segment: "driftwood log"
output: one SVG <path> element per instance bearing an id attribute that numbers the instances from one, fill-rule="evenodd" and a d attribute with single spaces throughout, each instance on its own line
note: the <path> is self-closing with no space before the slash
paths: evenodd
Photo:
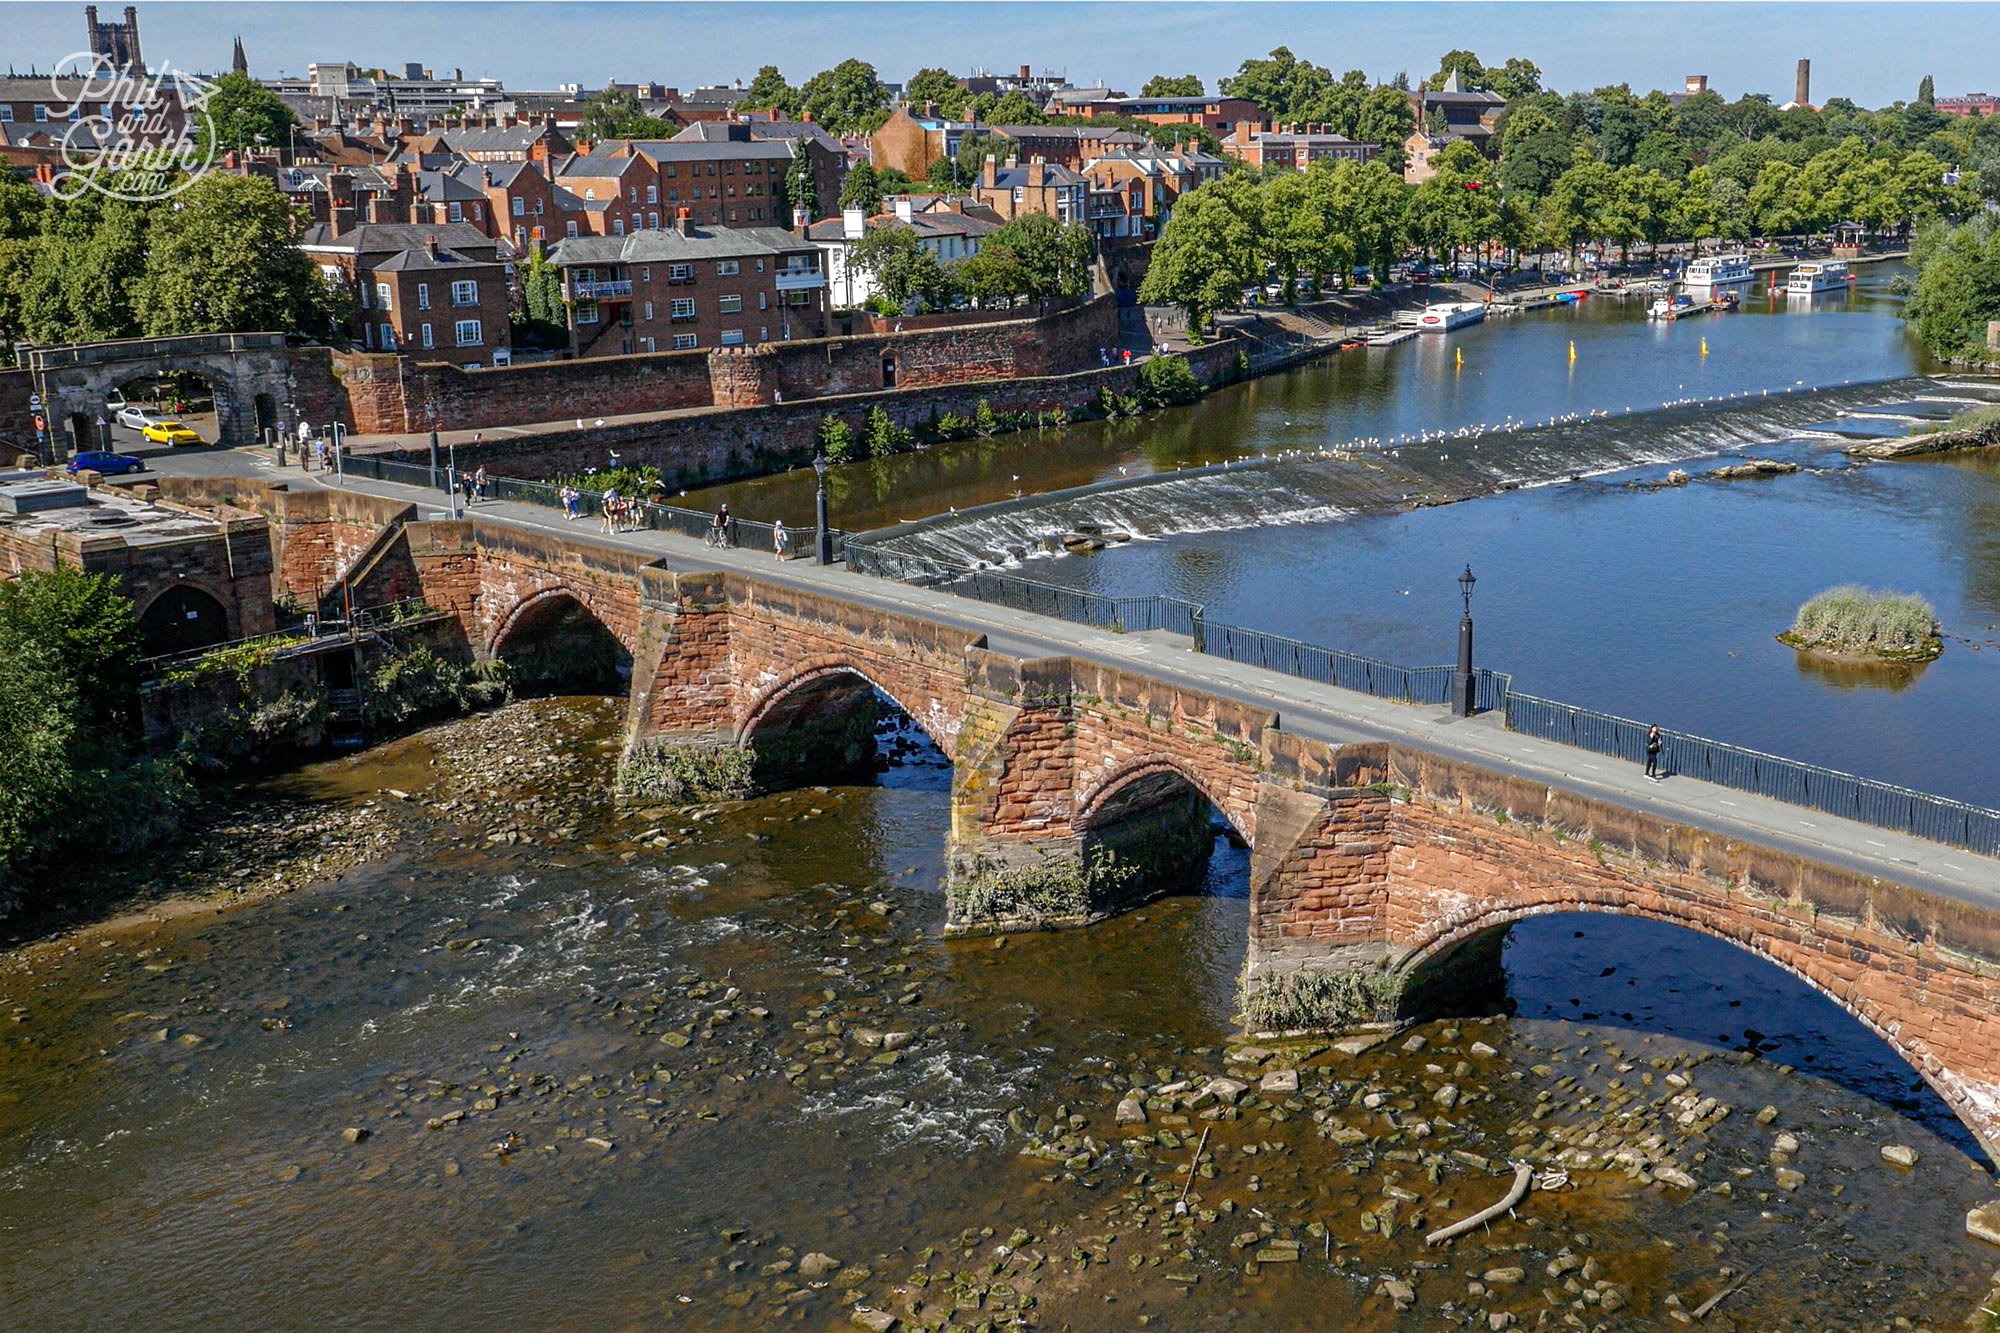
<path id="1" fill-rule="evenodd" d="M 1437 1245 L 1472 1230 L 1493 1219 L 1506 1213 L 1516 1206 L 1529 1190 L 1533 1175 L 1533 1169 L 1527 1164 L 1517 1164 L 1514 1182 L 1506 1195 L 1495 1204 L 1467 1218 L 1429 1233 L 1426 1237 L 1426 1245 Z"/>

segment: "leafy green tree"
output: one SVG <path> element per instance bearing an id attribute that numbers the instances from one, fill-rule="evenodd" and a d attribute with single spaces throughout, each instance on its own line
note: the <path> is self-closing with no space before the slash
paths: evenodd
<path id="1" fill-rule="evenodd" d="M 947 70 L 936 66 L 919 70 L 904 86 L 904 100 L 910 106 L 920 108 L 928 104 L 937 105 L 941 110 L 962 100 L 965 92 Z"/>
<path id="2" fill-rule="evenodd" d="M 146 335 L 269 330 L 324 332 L 329 329 L 328 285 L 306 254 L 297 248 L 291 207 L 267 178 L 209 173 L 193 183 L 168 206 L 155 211 L 147 229 L 145 266 L 132 291 L 134 312 Z"/>
<path id="3" fill-rule="evenodd" d="M 1334 82 L 1328 70 L 1309 61 L 1302 61 L 1285 46 L 1279 46 L 1264 60 L 1253 59 L 1242 62 L 1236 75 L 1223 78 L 1218 86 L 1224 95 L 1252 100 L 1257 103 L 1265 117 L 1277 123 L 1288 123 L 1306 120 Z"/>
<path id="4" fill-rule="evenodd" d="M 944 305 L 948 300 L 950 284 L 933 250 L 925 245 L 911 227 L 886 220 L 868 228 L 863 237 L 850 248 L 847 259 L 849 266 L 872 277 L 879 293 L 891 307 L 900 312 L 914 304 L 919 311 Z"/>
<path id="5" fill-rule="evenodd" d="M 1905 307 L 1904 316 L 1932 354 L 1945 359 L 1980 361 L 1992 359 L 1984 346 L 1988 321 L 2000 318 L 2000 230 L 1990 216 L 1983 215 L 1954 228 L 1935 222 L 1920 231 L 1911 255 L 1918 274 L 1913 292 Z"/>
<path id="6" fill-rule="evenodd" d="M 1181 197 L 1157 243 L 1139 295 L 1143 303 L 1180 305 L 1187 313 L 1190 332 L 1199 331 L 1213 312 L 1239 303 L 1242 289 L 1261 278 L 1261 199 L 1258 186 L 1247 178 L 1235 176 L 1209 182 Z"/>
<path id="7" fill-rule="evenodd" d="M 202 101 L 195 117 L 197 139 L 205 148 L 218 153 L 266 146 L 281 150 L 288 148 L 288 137 L 300 122 L 288 106 L 274 93 L 249 76 L 232 72 L 219 77 Z"/>
<path id="8" fill-rule="evenodd" d="M 820 211 L 818 185 L 815 165 L 804 141 L 800 141 L 796 147 L 794 157 L 785 175 L 783 208 L 780 214 L 781 221 L 789 220 L 784 214 L 802 207 L 811 216 L 816 217 Z"/>
<path id="9" fill-rule="evenodd" d="M 525 318 L 515 340 L 543 347 L 560 347 L 567 341 L 568 319 L 567 304 L 563 296 L 560 270 L 538 246 L 520 269 Z"/>
<path id="10" fill-rule="evenodd" d="M 987 123 L 999 125 L 1036 125 L 1044 123 L 1046 118 L 1039 106 L 1022 92 L 1012 91 L 999 98 L 985 113 L 983 118 Z"/>
<path id="11" fill-rule="evenodd" d="M 854 455 L 854 438 L 852 428 L 844 421 L 830 414 L 823 418 L 817 430 L 816 437 L 820 451 L 830 463 L 848 462 Z"/>
<path id="12" fill-rule="evenodd" d="M 1087 295 L 1091 288 L 1090 272 L 1096 244 L 1089 231 L 1080 225 L 1062 223 L 1044 214 L 1030 214 L 1016 219 L 988 235 L 975 253 L 954 265 L 957 280 L 968 294 L 983 300 L 1021 298 L 1033 301 Z"/>
<path id="13" fill-rule="evenodd" d="M 869 163 L 863 162 L 850 169 L 838 198 L 841 209 L 861 208 L 865 215 L 872 216 L 882 209 L 883 191 L 874 167 Z"/>
<path id="14" fill-rule="evenodd" d="M 1196 97 L 1205 95 L 1206 90 L 1203 82 L 1197 75 L 1189 74 L 1174 76 L 1155 74 L 1142 85 L 1139 95 L 1145 97 Z"/>
<path id="15" fill-rule="evenodd" d="M 1507 59 L 1501 68 L 1487 68 L 1486 75 L 1490 90 L 1511 102 L 1521 98 L 1529 97 L 1541 91 L 1542 72 L 1532 60 L 1515 57 Z"/>
<path id="16" fill-rule="evenodd" d="M 1917 104 L 1923 106 L 1935 106 L 1935 86 L 1933 76 L 1927 74 L 1921 78 L 1916 98 Z"/>
<path id="17" fill-rule="evenodd" d="M 629 138 L 638 139 L 671 137 L 678 128 L 673 122 L 647 115 L 635 92 L 608 86 L 588 99 L 579 120 L 577 135 L 579 139 L 594 143 L 610 139 Z"/>
<path id="18" fill-rule="evenodd" d="M 1602 236 L 1616 183 L 1615 174 L 1607 164 L 1592 159 L 1574 165 L 1560 177 L 1543 201 L 1537 216 L 1537 229 L 1546 242 L 1569 251 L 1573 259 L 1581 242 Z"/>
<path id="19" fill-rule="evenodd" d="M 784 78 L 776 65 L 768 64 L 761 67 L 747 88 L 739 105 L 745 110 L 767 110 L 777 112 L 789 118 L 797 113 L 799 102 L 798 92 Z"/>
<path id="20" fill-rule="evenodd" d="M 1454 72 L 1458 75 L 1461 88 L 1467 91 L 1489 91 L 1488 72 L 1475 54 L 1469 50 L 1455 49 L 1442 56 L 1438 71 L 1424 80 L 1423 87 L 1429 90 L 1441 90 Z"/>
<path id="21" fill-rule="evenodd" d="M 828 132 L 836 135 L 867 131 L 879 124 L 889 105 L 889 94 L 879 79 L 873 64 L 851 58 L 811 77 L 799 89 L 799 103 Z"/>
<path id="22" fill-rule="evenodd" d="M 41 224 L 28 259 L 19 298 L 19 319 L 30 341 L 53 343 L 102 340 L 136 336 L 141 332 L 133 310 L 133 294 L 145 267 L 147 226 L 157 205 L 114 198 L 86 189 L 72 199 L 51 201 L 42 211 Z"/>

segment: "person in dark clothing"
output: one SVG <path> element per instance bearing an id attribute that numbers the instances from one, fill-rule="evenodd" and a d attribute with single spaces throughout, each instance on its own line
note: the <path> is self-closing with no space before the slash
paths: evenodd
<path id="1" fill-rule="evenodd" d="M 1659 758 L 1664 745 L 1660 729 L 1656 724 L 1649 727 L 1645 745 L 1645 775 L 1649 780 L 1660 781 Z"/>

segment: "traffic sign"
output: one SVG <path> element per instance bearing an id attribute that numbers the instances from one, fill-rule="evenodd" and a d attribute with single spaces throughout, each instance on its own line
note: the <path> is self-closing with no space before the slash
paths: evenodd
<path id="1" fill-rule="evenodd" d="M 39 410 L 42 405 L 42 401 L 39 395 L 31 393 L 28 404 L 31 410 Z"/>

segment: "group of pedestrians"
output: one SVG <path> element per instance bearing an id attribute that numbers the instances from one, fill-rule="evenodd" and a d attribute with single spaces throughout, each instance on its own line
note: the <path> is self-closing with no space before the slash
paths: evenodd
<path id="1" fill-rule="evenodd" d="M 608 488 L 600 499 L 602 531 L 609 533 L 635 531 L 642 526 L 644 501 L 637 496 L 622 496 L 613 488 Z"/>
<path id="2" fill-rule="evenodd" d="M 491 483 L 485 468 L 482 466 L 474 470 L 460 475 L 458 479 L 461 492 L 468 505 L 491 497 Z"/>

